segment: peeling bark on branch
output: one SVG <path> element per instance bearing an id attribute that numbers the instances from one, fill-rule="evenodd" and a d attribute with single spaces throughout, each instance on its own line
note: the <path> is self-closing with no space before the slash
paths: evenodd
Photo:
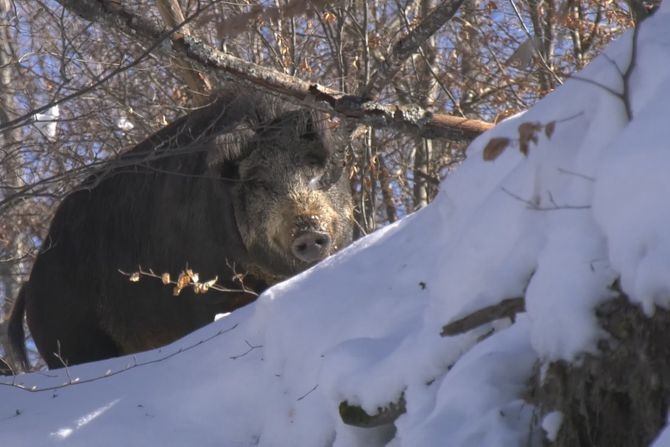
<path id="1" fill-rule="evenodd" d="M 391 106 L 367 101 L 359 97 L 342 96 L 340 92 L 321 86 L 317 86 L 291 76 L 251 63 L 216 50 L 195 37 L 181 32 L 188 19 L 175 29 L 167 30 L 158 23 L 137 15 L 111 0 L 57 0 L 72 12 L 88 20 L 106 24 L 147 45 L 154 45 L 158 40 L 171 40 L 172 48 L 161 45 L 157 49 L 171 57 L 178 56 L 185 57 L 202 68 L 205 72 L 222 74 L 232 80 L 245 83 L 304 105 L 340 115 L 374 127 L 386 127 L 408 132 L 427 138 L 445 138 L 472 139 L 494 125 L 486 122 L 440 114 L 433 114 L 417 106 Z M 428 28 L 418 35 L 425 36 L 421 43 L 433 33 Z M 438 7 L 426 20 L 436 20 Z M 400 54 L 405 54 L 415 47 L 409 44 Z M 419 42 L 413 37 L 410 42 Z M 315 101 L 326 101 L 318 105 Z"/>

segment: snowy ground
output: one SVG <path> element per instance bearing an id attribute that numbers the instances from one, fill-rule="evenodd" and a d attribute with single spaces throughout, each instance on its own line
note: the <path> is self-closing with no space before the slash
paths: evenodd
<path id="1" fill-rule="evenodd" d="M 161 350 L 71 368 L 3 379 L 0 389 L 0 443 L 4 446 L 335 446 L 526 446 L 534 408 L 519 398 L 536 362 L 570 358 L 592 349 L 599 334 L 591 309 L 610 296 L 608 286 L 620 275 L 623 290 L 652 314 L 656 305 L 670 306 L 670 207 L 670 13 L 668 2 L 644 24 L 638 37 L 637 60 L 627 86 L 633 121 L 629 121 L 622 99 L 613 93 L 623 91 L 622 75 L 630 61 L 633 33 L 627 33 L 586 69 L 524 115 L 506 121 L 474 142 L 464 165 L 444 182 L 436 200 L 427 208 L 364 239 L 315 268 L 266 292 L 257 302 Z M 527 310 L 514 324 L 500 320 L 455 337 L 440 337 L 442 326 L 482 307 L 525 295 Z M 343 425 L 337 409 L 341 401 L 362 406 L 370 415 L 403 395 L 407 410 L 391 428 L 362 429 Z M 511 139 L 505 150 L 493 161 L 483 161 L 483 149 L 493 137 Z M 548 434 L 557 430 L 561 415 L 553 413 L 542 422 Z M 522 123 L 538 123 L 533 134 L 518 137 Z M 670 430 L 665 430 L 654 446 L 670 446 Z M 496 333 L 477 344 L 495 325 Z M 528 156 L 521 154 L 527 142 Z"/>

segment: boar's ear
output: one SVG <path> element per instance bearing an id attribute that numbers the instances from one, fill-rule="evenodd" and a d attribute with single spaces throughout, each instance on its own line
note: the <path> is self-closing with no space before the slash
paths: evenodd
<path id="1" fill-rule="evenodd" d="M 233 162 L 238 161 L 246 157 L 252 149 L 249 143 L 254 133 L 250 127 L 249 123 L 245 121 L 240 123 L 228 132 L 217 135 L 212 139 L 207 155 L 207 166 L 219 165 L 228 162 Z"/>

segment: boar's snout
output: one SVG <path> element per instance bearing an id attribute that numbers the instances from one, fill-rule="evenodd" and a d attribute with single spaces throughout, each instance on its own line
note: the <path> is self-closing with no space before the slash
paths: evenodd
<path id="1" fill-rule="evenodd" d="M 331 242 L 331 238 L 328 233 L 317 231 L 311 231 L 307 232 L 304 232 L 296 236 L 291 246 L 291 249 L 294 256 L 304 262 L 311 263 L 325 258 L 330 252 Z"/>

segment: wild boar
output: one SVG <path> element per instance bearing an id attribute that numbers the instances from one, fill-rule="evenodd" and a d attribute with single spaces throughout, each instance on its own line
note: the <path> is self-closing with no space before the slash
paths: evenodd
<path id="1" fill-rule="evenodd" d="M 93 174 L 75 191 L 66 196 L 57 209 L 29 277 L 17 299 L 10 320 L 10 340 L 25 369 L 27 364 L 22 323 L 24 314 L 38 350 L 50 369 L 137 352 L 165 345 L 212 321 L 216 313 L 229 312 L 254 300 L 264 289 L 309 267 L 351 242 L 353 224 L 350 186 L 344 170 L 345 156 L 343 143 L 324 114 L 297 109 L 260 95 L 234 95 L 227 93 L 210 105 L 174 122 Z M 238 291 L 197 295 L 188 287 L 177 296 L 159 280 L 143 278 L 135 284 L 119 272 L 137 272 L 138 266 L 158 272 L 176 273 L 188 266 L 203 279 L 218 277 L 219 284 Z"/>

